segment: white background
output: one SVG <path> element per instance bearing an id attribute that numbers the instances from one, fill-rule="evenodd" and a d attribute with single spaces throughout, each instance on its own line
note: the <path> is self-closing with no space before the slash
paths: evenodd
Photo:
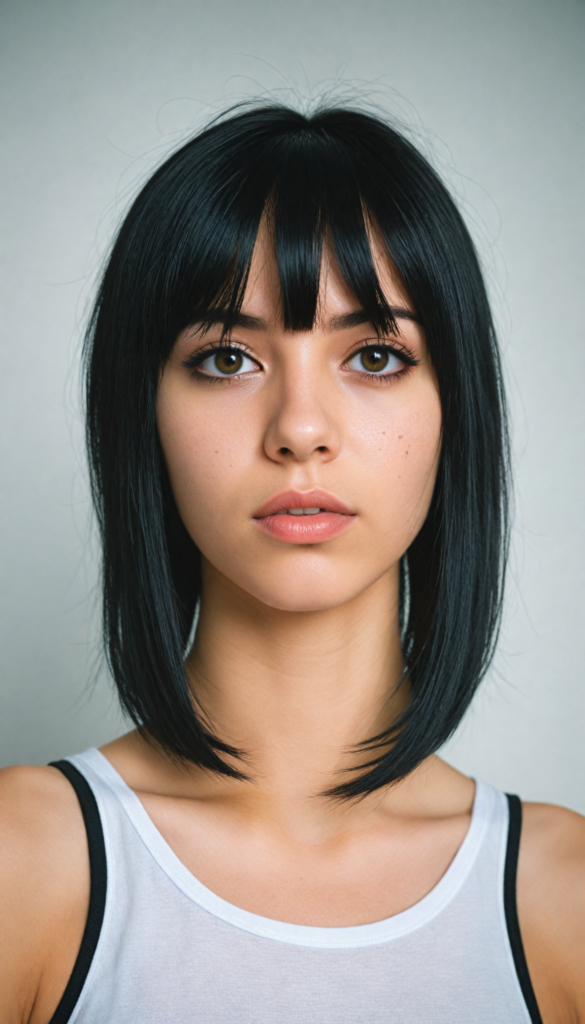
<path id="1" fill-rule="evenodd" d="M 523 797 L 558 802 L 585 811 L 584 558 L 585 441 L 584 220 L 585 4 L 580 0 L 271 0 L 7 0 L 1 5 L 2 43 L 1 85 L 5 146 L 0 166 L 2 219 L 2 321 L 0 386 L 2 527 L 0 533 L 2 632 L 0 651 L 0 763 L 46 761 L 106 740 L 124 729 L 105 673 L 95 675 L 99 630 L 78 389 L 79 342 L 95 277 L 115 224 L 149 169 L 212 113 L 243 97 L 266 93 L 283 99 L 315 97 L 328 89 L 360 91 L 409 124 L 462 203 L 484 261 L 501 335 L 512 408 L 517 509 L 505 626 L 496 665 L 461 729 L 444 753 L 453 763 Z"/>

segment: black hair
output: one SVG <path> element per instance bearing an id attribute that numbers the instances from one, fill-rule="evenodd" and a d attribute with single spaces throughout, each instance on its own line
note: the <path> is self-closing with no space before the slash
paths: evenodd
<path id="1" fill-rule="evenodd" d="M 444 743 L 458 725 L 492 657 L 500 619 L 508 534 L 508 444 L 501 370 L 491 314 L 476 252 L 461 216 L 437 173 L 409 140 L 381 117 L 350 108 L 321 108 L 309 116 L 283 106 L 267 105 L 234 111 L 217 120 L 168 158 L 140 191 L 121 226 L 104 273 L 86 339 L 87 439 L 93 496 L 103 542 L 103 621 L 107 656 L 123 707 L 135 724 L 173 756 L 231 777 L 246 777 L 225 754 L 239 755 L 208 730 L 186 678 L 184 655 L 200 590 L 200 555 L 181 520 L 172 495 L 157 433 L 155 405 L 159 375 L 180 331 L 212 307 L 227 310 L 226 330 L 240 309 L 261 218 L 270 218 L 280 279 L 284 327 L 291 330 L 309 329 L 315 321 L 323 243 L 331 246 L 345 280 L 380 334 L 394 330 L 393 318 L 375 273 L 369 239 L 374 228 L 401 276 L 424 330 L 438 382 L 442 407 L 442 445 L 437 479 L 428 517 L 406 554 L 402 588 L 403 644 L 411 691 L 408 706 L 386 734 L 356 742 L 366 758 L 361 771 L 330 791 L 337 796 L 359 796 L 404 777 Z"/>

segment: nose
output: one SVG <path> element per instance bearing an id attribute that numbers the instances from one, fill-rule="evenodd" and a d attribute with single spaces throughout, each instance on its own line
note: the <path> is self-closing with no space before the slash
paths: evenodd
<path id="1" fill-rule="evenodd" d="M 282 380 L 277 393 L 273 397 L 273 409 L 265 432 L 264 449 L 267 456 L 274 462 L 294 462 L 305 463 L 312 459 L 328 462 L 337 457 L 340 450 L 340 434 L 335 415 L 335 397 L 324 382 L 311 381 L 306 373 L 288 375 L 286 380 Z"/>

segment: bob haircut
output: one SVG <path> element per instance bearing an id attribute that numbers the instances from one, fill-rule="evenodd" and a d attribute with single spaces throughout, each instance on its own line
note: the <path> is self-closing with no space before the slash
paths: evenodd
<path id="1" fill-rule="evenodd" d="M 123 708 L 138 728 L 175 758 L 236 779 L 248 777 L 231 760 L 246 756 L 213 735 L 187 683 L 184 656 L 201 588 L 200 554 L 179 517 L 172 495 L 157 432 L 155 406 L 159 376 L 180 331 L 219 308 L 227 334 L 241 306 L 256 238 L 263 216 L 271 226 L 280 278 L 284 327 L 290 331 L 311 329 L 315 321 L 323 244 L 330 245 L 345 280 L 381 337 L 397 330 L 377 277 L 369 241 L 373 229 L 399 272 L 423 326 L 438 381 L 443 415 L 440 465 L 428 517 L 402 562 L 400 603 L 403 650 L 412 693 L 407 708 L 384 735 L 356 739 L 356 750 L 365 752 L 361 770 L 328 792 L 337 797 L 358 797 L 402 778 L 445 742 L 458 725 L 492 657 L 499 624 L 508 537 L 508 449 L 505 406 L 499 358 L 486 291 L 472 241 L 454 202 L 432 167 L 406 138 L 380 117 L 352 108 L 318 108 L 310 117 L 281 105 L 233 108 L 178 150 L 157 170 L 134 201 L 118 233 L 101 282 L 85 342 L 87 437 L 92 490 L 103 546 L 103 624 L 107 656 Z"/>

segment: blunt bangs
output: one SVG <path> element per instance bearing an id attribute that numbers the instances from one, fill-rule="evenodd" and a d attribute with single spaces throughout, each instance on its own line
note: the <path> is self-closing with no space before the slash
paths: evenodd
<path id="1" fill-rule="evenodd" d="M 124 709 L 134 723 L 174 757 L 232 777 L 246 776 L 220 755 L 241 755 L 209 732 L 189 688 L 183 659 L 200 591 L 200 555 L 177 513 L 158 439 L 155 410 L 159 374 L 180 332 L 191 324 L 220 319 L 227 334 L 240 312 L 259 228 L 264 221 L 273 240 L 280 281 L 284 329 L 311 330 L 316 319 L 323 248 L 330 247 L 355 298 L 380 336 L 397 329 L 377 276 L 370 241 L 375 236 L 399 273 L 422 324 L 438 380 L 443 413 L 442 451 L 435 490 L 427 520 L 403 559 L 401 597 L 403 647 L 413 694 L 408 706 L 389 732 L 377 737 L 356 737 L 356 749 L 364 750 L 363 770 L 331 791 L 338 797 L 359 796 L 404 777 L 444 743 L 458 725 L 492 658 L 500 619 L 508 534 L 508 448 L 505 405 L 498 352 L 486 292 L 474 247 L 459 212 L 435 171 L 407 139 L 380 118 L 352 109 L 320 109 L 309 117 L 285 107 L 266 106 L 236 111 L 217 121 L 168 158 L 143 188 L 123 222 L 107 264 L 87 332 L 85 351 L 88 449 L 92 489 L 103 545 L 103 624 L 107 657 Z"/>
<path id="2" fill-rule="evenodd" d="M 146 319 L 157 318 L 155 332 L 163 362 L 180 331 L 194 319 L 199 322 L 207 311 L 225 313 L 225 329 L 229 330 L 240 309 L 260 224 L 264 218 L 273 240 L 281 287 L 284 328 L 292 331 L 312 329 L 316 315 L 324 240 L 332 247 L 346 281 L 375 328 L 382 333 L 395 329 L 394 319 L 378 282 L 370 247 L 370 236 L 377 215 L 369 209 L 359 174 L 359 163 L 350 156 L 351 147 L 328 132 L 303 128 L 293 111 L 275 111 L 274 119 L 280 121 L 280 138 L 253 123 L 261 117 L 244 116 L 255 144 L 244 145 L 228 123 L 211 130 L 211 139 L 198 138 L 159 170 L 148 187 L 148 201 L 135 228 L 133 243 L 141 246 L 144 265 L 154 268 L 148 275 L 151 292 L 144 294 Z M 206 158 L 205 173 L 195 179 L 192 164 Z M 156 236 L 150 228 L 153 212 L 158 222 Z"/>

